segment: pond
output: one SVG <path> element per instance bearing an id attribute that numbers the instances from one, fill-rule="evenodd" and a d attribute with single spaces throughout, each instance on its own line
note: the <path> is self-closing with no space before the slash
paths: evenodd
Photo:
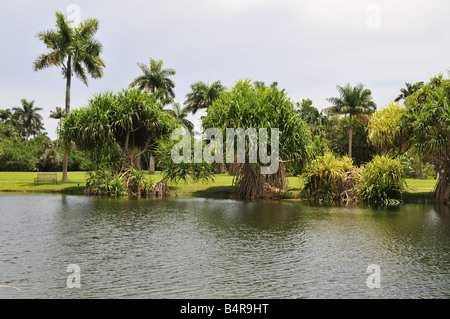
<path id="1" fill-rule="evenodd" d="M 0 298 L 146 298 L 150 299 L 183 298 L 275 298 L 450 298 L 450 215 L 448 206 L 435 206 L 431 204 L 406 204 L 396 209 L 377 209 L 354 206 L 340 207 L 317 206 L 306 202 L 281 201 L 275 202 L 196 198 L 159 200 L 121 200 L 75 196 L 24 194 L 0 194 Z M 81 286 L 72 288 L 77 281 Z"/>

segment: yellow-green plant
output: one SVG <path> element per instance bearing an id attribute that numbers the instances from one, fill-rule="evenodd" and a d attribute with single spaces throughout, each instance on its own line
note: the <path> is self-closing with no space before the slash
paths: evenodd
<path id="1" fill-rule="evenodd" d="M 399 124 L 405 113 L 405 108 L 398 103 L 390 102 L 382 109 L 374 113 L 369 121 L 368 130 L 369 132 L 368 137 L 371 143 L 379 150 L 381 154 L 386 155 L 390 154 L 393 158 L 406 152 L 410 146 L 410 137 L 404 129 L 403 131 Z"/>
<path id="2" fill-rule="evenodd" d="M 306 180 L 306 183 L 304 189 L 313 199 L 324 201 L 334 201 L 342 199 L 343 194 L 346 190 L 346 178 L 355 168 L 350 158 L 346 156 L 342 157 L 336 157 L 332 152 L 326 152 L 323 156 L 319 156 L 306 165 L 303 176 Z"/>
<path id="3" fill-rule="evenodd" d="M 382 156 L 376 155 L 372 161 L 366 164 L 360 174 L 358 181 L 358 192 L 361 200 L 370 204 L 387 206 L 401 203 L 403 192 L 405 188 L 404 168 L 400 161 L 386 156 Z"/>

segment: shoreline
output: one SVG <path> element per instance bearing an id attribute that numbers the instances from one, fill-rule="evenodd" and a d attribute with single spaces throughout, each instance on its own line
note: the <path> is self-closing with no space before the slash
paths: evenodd
<path id="1" fill-rule="evenodd" d="M 45 183 L 37 185 L 34 184 L 34 178 L 38 172 L 0 172 L 0 193 L 37 194 L 69 195 L 84 196 L 85 183 L 88 173 L 83 171 L 78 172 L 69 172 L 69 177 L 72 182 L 54 184 L 50 183 Z M 217 174 L 212 182 L 189 182 L 169 183 L 169 187 L 170 191 L 169 198 L 234 198 L 232 186 L 233 176 L 226 174 Z M 433 195 L 435 180 L 426 180 L 406 179 L 407 187 L 404 193 L 404 203 L 433 200 Z M 275 195 L 272 199 L 279 200 L 302 201 L 307 201 L 311 199 L 300 196 L 301 190 L 303 187 L 303 181 L 298 177 L 288 177 L 288 183 L 291 189 L 286 195 L 280 196 Z M 158 170 L 155 175 L 146 175 L 151 182 L 159 181 L 162 177 L 162 173 Z M 62 172 L 56 172 L 59 178 Z"/>

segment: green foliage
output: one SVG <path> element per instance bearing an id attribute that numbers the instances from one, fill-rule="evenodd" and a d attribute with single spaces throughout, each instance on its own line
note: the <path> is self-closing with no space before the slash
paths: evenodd
<path id="1" fill-rule="evenodd" d="M 217 81 L 210 85 L 207 84 L 199 80 L 190 86 L 191 90 L 186 96 L 186 100 L 184 104 L 186 105 L 186 110 L 195 114 L 198 110 L 203 109 L 209 108 L 212 104 L 221 94 L 225 92 L 226 88 L 222 85 L 220 81 Z"/>
<path id="2" fill-rule="evenodd" d="M 366 164 L 361 172 L 358 183 L 358 190 L 360 199 L 364 202 L 376 205 L 388 206 L 401 203 L 403 192 L 406 186 L 404 175 L 404 168 L 399 159 L 376 155 L 372 161 Z"/>
<path id="3" fill-rule="evenodd" d="M 445 79 L 440 75 L 433 78 L 427 83 L 413 94 L 408 96 L 405 101 L 405 114 L 402 118 L 401 127 L 410 134 L 412 145 L 421 152 L 429 156 L 435 167 L 437 173 L 440 177 L 435 191 L 435 200 L 450 202 L 450 95 L 450 79 Z"/>
<path id="4" fill-rule="evenodd" d="M 279 129 L 279 158 L 281 162 L 278 172 L 270 177 L 262 176 L 259 169 L 260 163 L 252 163 L 238 164 L 237 174 L 234 180 L 235 191 L 238 196 L 246 198 L 253 198 L 265 196 L 265 193 L 284 192 L 286 184 L 285 180 L 284 160 L 293 163 L 300 163 L 307 157 L 307 148 L 311 141 L 311 134 L 307 124 L 298 115 L 294 104 L 288 97 L 285 91 L 279 89 L 276 84 L 270 87 L 241 80 L 236 83 L 234 87 L 220 95 L 207 110 L 207 115 L 202 118 L 203 129 L 212 128 L 220 129 L 225 137 L 227 128 L 239 129 L 267 129 L 269 133 L 272 128 Z M 247 144 L 246 157 L 248 156 L 249 148 Z M 271 147 L 271 141 L 268 141 L 267 146 Z"/>
<path id="5" fill-rule="evenodd" d="M 401 104 L 391 102 L 384 108 L 374 113 L 369 122 L 368 128 L 369 132 L 368 136 L 371 143 L 384 155 L 390 155 L 394 157 L 404 153 L 410 146 L 410 137 L 405 130 L 401 129 L 400 122 L 405 113 L 405 108 L 400 105 Z"/>
<path id="6" fill-rule="evenodd" d="M 49 52 L 42 54 L 34 61 L 33 66 L 35 71 L 41 70 L 50 67 L 62 67 L 63 74 L 68 81 L 75 74 L 86 86 L 88 81 L 87 77 L 88 73 L 93 78 L 101 78 L 103 74 L 104 63 L 99 56 L 103 49 L 102 44 L 93 38 L 99 27 L 99 22 L 94 19 L 88 19 L 84 21 L 78 26 L 74 27 L 62 13 L 56 11 L 56 29 L 44 31 L 37 34 L 37 38 L 43 42 L 49 50 Z M 66 104 L 66 112 L 69 108 Z"/>
<path id="7" fill-rule="evenodd" d="M 419 90 L 424 86 L 424 82 L 420 81 L 422 82 L 417 82 L 413 84 L 409 83 L 405 83 L 406 87 L 401 89 L 401 94 L 398 95 L 394 101 L 397 102 L 401 101 L 402 100 L 407 100 L 405 99 Z"/>
<path id="8" fill-rule="evenodd" d="M 126 196 L 133 197 L 144 197 L 151 192 L 151 187 L 152 185 L 150 181 L 146 179 L 143 172 L 132 169 L 123 174 L 116 173 L 112 172 L 105 167 L 104 167 L 95 171 L 89 172 L 89 176 L 87 179 L 85 193 L 87 195 L 115 197 L 122 197 Z"/>
<path id="9" fill-rule="evenodd" d="M 330 152 L 326 152 L 323 156 L 318 156 L 306 165 L 303 174 L 303 176 L 306 180 L 304 191 L 315 200 L 326 201 L 334 201 L 342 199 L 342 194 L 346 189 L 346 181 L 347 175 L 355 169 L 351 159 L 346 156 L 342 157 L 338 157 Z"/>
<path id="10" fill-rule="evenodd" d="M 21 103 L 21 107 L 14 107 L 13 112 L 11 116 L 11 123 L 18 128 L 20 135 L 26 139 L 29 139 L 31 135 L 35 136 L 41 134 L 45 130 L 42 123 L 43 117 L 37 112 L 43 109 L 34 106 L 34 101 L 28 101 L 22 98 Z"/>
<path id="11" fill-rule="evenodd" d="M 36 147 L 36 145 L 30 146 L 26 146 L 21 138 L 15 137 L 6 140 L 0 143 L 0 171 L 36 171 L 36 162 L 38 162 L 40 147 Z"/>
<path id="12" fill-rule="evenodd" d="M 320 136 L 322 140 L 326 141 L 329 148 L 333 153 L 343 156 L 348 154 L 348 127 L 351 126 L 353 139 L 352 140 L 353 147 L 352 156 L 355 165 L 360 165 L 371 160 L 376 151 L 374 146 L 369 143 L 368 136 L 368 129 L 369 116 L 365 115 L 358 115 L 351 118 L 346 117 L 342 118 L 335 116 L 329 116 L 325 123 L 317 128 L 318 132 L 315 134 Z"/>
<path id="13" fill-rule="evenodd" d="M 17 129 L 11 124 L 0 124 L 0 171 L 23 171 L 28 172 L 33 171 L 44 171 L 53 172 L 60 171 L 62 167 L 63 149 L 59 146 L 57 142 L 52 142 L 47 136 L 38 136 L 29 140 L 25 140 L 19 136 Z M 83 171 L 92 169 L 92 163 L 88 156 L 82 151 L 73 146 L 72 155 L 69 161 L 69 169 L 72 171 Z"/>
<path id="14" fill-rule="evenodd" d="M 17 137 L 19 136 L 19 132 L 17 128 L 13 124 L 9 123 L 0 123 L 0 142 L 9 138 Z"/>
<path id="15" fill-rule="evenodd" d="M 159 138 L 168 136 L 177 126 L 176 121 L 162 111 L 162 105 L 156 101 L 156 97 L 152 94 L 145 93 L 137 90 L 125 90 L 117 94 L 109 93 L 98 95 L 91 99 L 86 107 L 72 111 L 62 122 L 61 137 L 66 142 L 72 141 L 79 147 L 91 153 L 99 164 L 109 158 L 108 163 L 117 163 L 116 158 L 120 158 L 122 166 L 120 170 L 124 171 L 129 167 L 138 167 L 137 159 L 144 153 L 155 147 Z"/>
<path id="16" fill-rule="evenodd" d="M 279 89 L 276 86 L 269 88 L 260 85 L 255 86 L 249 81 L 244 81 L 240 80 L 234 87 L 217 98 L 207 110 L 207 115 L 201 119 L 203 128 L 216 128 L 221 129 L 224 137 L 226 128 L 240 128 L 244 129 L 253 128 L 257 129 L 262 128 L 278 128 L 280 131 L 279 151 L 281 160 L 303 160 L 306 156 L 306 151 L 311 139 L 311 135 L 307 125 L 297 114 L 294 103 L 288 97 L 285 91 Z"/>
<path id="17" fill-rule="evenodd" d="M 175 97 L 174 89 L 175 85 L 173 81 L 168 77 L 175 75 L 176 73 L 174 69 L 163 69 L 162 67 L 164 63 L 162 60 L 155 60 L 151 58 L 149 67 L 141 63 L 136 63 L 144 74 L 134 79 L 128 88 L 137 88 L 142 91 L 149 93 L 157 94 L 159 99 L 167 102 L 171 99 Z"/>
<path id="18" fill-rule="evenodd" d="M 180 141 L 168 140 L 161 140 L 158 142 L 158 146 L 156 153 L 158 160 L 158 165 L 162 167 L 164 178 L 168 180 L 178 182 L 182 180 L 186 182 L 189 180 L 196 182 L 203 180 L 204 181 L 214 180 L 214 173 L 215 173 L 213 164 L 203 162 L 195 164 L 192 147 L 191 150 L 191 162 L 185 163 L 187 162 L 176 163 L 172 160 L 171 155 L 172 149 L 175 144 Z M 191 136 L 191 145 L 194 145 L 194 138 Z M 202 150 L 205 145 L 203 142 L 202 146 Z"/>

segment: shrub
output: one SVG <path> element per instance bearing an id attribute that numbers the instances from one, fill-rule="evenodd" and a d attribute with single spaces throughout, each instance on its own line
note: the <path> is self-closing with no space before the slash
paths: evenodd
<path id="1" fill-rule="evenodd" d="M 303 176 L 307 181 L 304 190 L 314 199 L 322 201 L 331 201 L 342 200 L 348 197 L 348 193 L 352 188 L 352 183 L 348 183 L 348 179 L 352 177 L 352 173 L 355 169 L 351 160 L 348 156 L 340 157 L 336 157 L 332 152 L 327 152 L 323 155 L 317 157 L 308 164 L 306 165 Z"/>
<path id="2" fill-rule="evenodd" d="M 124 173 L 114 173 L 107 169 L 102 168 L 89 173 L 89 176 L 87 180 L 85 192 L 86 195 L 94 195 L 116 197 L 126 196 L 137 197 L 144 197 L 148 196 L 152 189 L 152 185 L 150 181 L 146 179 L 143 172 L 137 170 L 131 169 Z"/>
<path id="3" fill-rule="evenodd" d="M 359 196 L 361 200 L 370 204 L 388 206 L 401 203 L 403 192 L 405 188 L 404 168 L 400 161 L 400 160 L 384 156 L 377 155 L 373 160 L 365 165 L 360 175 L 358 183 L 358 188 Z"/>

